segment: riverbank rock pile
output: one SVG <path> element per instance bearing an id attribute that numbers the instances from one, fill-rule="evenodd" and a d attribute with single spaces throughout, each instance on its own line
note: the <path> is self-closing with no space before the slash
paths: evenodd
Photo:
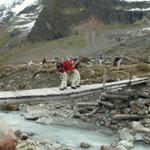
<path id="1" fill-rule="evenodd" d="M 150 141 L 150 94 L 149 90 L 143 89 L 136 89 L 134 86 L 134 89 L 124 89 L 117 91 L 108 92 L 108 91 L 101 93 L 101 91 L 95 91 L 95 92 L 80 96 L 66 99 L 66 98 L 55 101 L 51 99 L 46 103 L 43 102 L 39 104 L 31 103 L 27 105 L 22 104 L 19 108 L 23 114 L 26 119 L 33 120 L 38 123 L 47 124 L 57 124 L 57 121 L 66 124 L 68 123 L 68 119 L 75 121 L 74 119 L 78 119 L 87 122 L 94 123 L 98 126 L 104 126 L 112 129 L 116 131 L 119 136 L 119 140 L 115 143 L 112 144 L 112 150 L 128 150 L 133 148 L 136 142 L 143 142 L 149 145 Z M 85 144 L 81 144 L 81 146 L 88 146 Z"/>
<path id="2" fill-rule="evenodd" d="M 34 120 L 38 123 L 45 124 L 53 124 L 54 121 L 52 120 L 56 120 L 62 118 L 72 118 L 73 114 L 74 116 L 74 111 L 72 110 L 72 106 L 68 104 L 68 106 L 65 101 L 60 101 L 62 102 L 56 101 L 51 101 L 51 103 L 42 103 L 38 104 L 24 105 L 20 105 L 20 109 L 22 113 L 25 118 L 25 119 L 30 120 Z"/>
<path id="3" fill-rule="evenodd" d="M 75 117 L 79 116 L 78 117 L 87 122 L 91 122 L 95 123 L 99 126 L 103 126 L 108 127 L 114 130 L 118 130 L 119 129 L 118 133 L 120 134 L 120 140 L 121 140 L 118 144 L 118 148 L 123 146 L 127 149 L 134 147 L 134 142 L 142 141 L 145 143 L 150 144 L 150 92 L 148 91 L 142 91 L 130 89 L 126 89 L 128 90 L 113 92 L 106 92 L 101 94 L 99 98 L 99 99 L 94 102 L 77 102 L 76 105 L 76 113 Z M 124 135 L 125 137 L 122 136 Z M 124 146 L 127 145 L 129 146 Z"/>
<path id="4" fill-rule="evenodd" d="M 48 140 L 40 140 L 42 141 L 37 140 L 31 136 L 34 134 L 30 133 L 25 133 L 18 130 L 16 131 L 15 132 L 15 133 L 18 139 L 18 143 L 15 150 L 62 150 L 62 145 L 59 143 L 52 142 L 51 144 Z"/>

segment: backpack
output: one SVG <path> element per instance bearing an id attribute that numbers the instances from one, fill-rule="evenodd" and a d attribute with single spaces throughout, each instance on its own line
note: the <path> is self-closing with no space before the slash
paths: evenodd
<path id="1" fill-rule="evenodd" d="M 56 67 L 59 72 L 64 72 L 64 67 L 63 62 L 60 61 L 56 63 Z"/>

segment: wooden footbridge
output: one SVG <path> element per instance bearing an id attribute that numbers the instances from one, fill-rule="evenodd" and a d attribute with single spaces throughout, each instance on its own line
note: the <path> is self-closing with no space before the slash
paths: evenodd
<path id="1" fill-rule="evenodd" d="M 0 104 L 15 103 L 35 102 L 36 102 L 44 100 L 46 100 L 45 101 L 58 99 L 66 97 L 66 98 L 84 94 L 95 91 L 97 90 L 102 91 L 104 87 L 104 84 L 92 84 L 88 85 L 83 85 L 79 88 L 75 89 L 71 89 L 69 86 L 66 90 L 62 91 L 60 91 L 58 87 L 49 88 L 33 89 L 29 90 L 13 91 L 0 91 Z M 132 84 L 130 85 L 136 85 L 149 82 L 150 80 L 150 76 L 148 79 L 148 77 L 146 78 L 140 78 L 132 79 L 131 81 L 127 80 L 123 80 L 109 83 L 106 83 L 105 86 L 106 89 L 116 89 L 120 88 L 125 87 L 130 83 Z"/>

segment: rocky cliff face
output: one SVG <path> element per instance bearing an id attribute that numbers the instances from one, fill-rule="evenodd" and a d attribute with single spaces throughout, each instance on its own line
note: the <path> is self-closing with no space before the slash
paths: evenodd
<path id="1" fill-rule="evenodd" d="M 33 41 L 38 40 L 48 40 L 57 39 L 65 36 L 69 34 L 74 26 L 84 23 L 87 20 L 92 16 L 98 20 L 108 24 L 113 23 L 111 24 L 118 23 L 129 24 L 141 19 L 145 16 L 149 17 L 150 15 L 150 4 L 148 1 L 144 1 L 124 0 L 126 1 L 120 0 L 77 0 L 79 1 L 73 0 L 48 0 L 46 1 L 45 2 L 45 6 L 43 10 L 37 20 L 31 32 L 28 36 L 29 39 Z"/>
<path id="2" fill-rule="evenodd" d="M 91 16 L 95 18 L 98 22 L 99 21 L 103 22 L 107 24 L 113 23 L 111 24 L 118 23 L 129 24 L 141 19 L 145 16 L 150 17 L 150 0 L 77 0 L 20 0 L 6 0 L 0 2 L 0 24 L 5 24 L 9 26 L 8 30 L 9 32 L 17 29 L 17 31 L 22 32 L 24 36 L 28 35 L 28 39 L 33 41 L 42 40 L 48 40 L 57 39 L 69 35 L 73 27 L 79 24 L 85 23 Z"/>

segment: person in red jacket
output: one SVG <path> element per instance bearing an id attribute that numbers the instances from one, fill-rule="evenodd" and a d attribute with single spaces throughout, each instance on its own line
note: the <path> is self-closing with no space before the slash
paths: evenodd
<path id="1" fill-rule="evenodd" d="M 71 81 L 71 87 L 72 89 L 76 89 L 75 83 L 76 79 L 76 76 L 74 76 L 75 72 L 74 74 L 75 70 L 74 66 L 73 61 L 71 58 L 67 58 L 69 59 L 65 60 L 63 64 L 64 64 L 64 68 L 67 73 L 67 74 L 69 77 Z"/>
<path id="2" fill-rule="evenodd" d="M 66 72 L 69 72 L 73 70 L 74 69 L 73 64 L 73 62 L 71 58 L 69 58 L 63 62 L 64 68 Z"/>

